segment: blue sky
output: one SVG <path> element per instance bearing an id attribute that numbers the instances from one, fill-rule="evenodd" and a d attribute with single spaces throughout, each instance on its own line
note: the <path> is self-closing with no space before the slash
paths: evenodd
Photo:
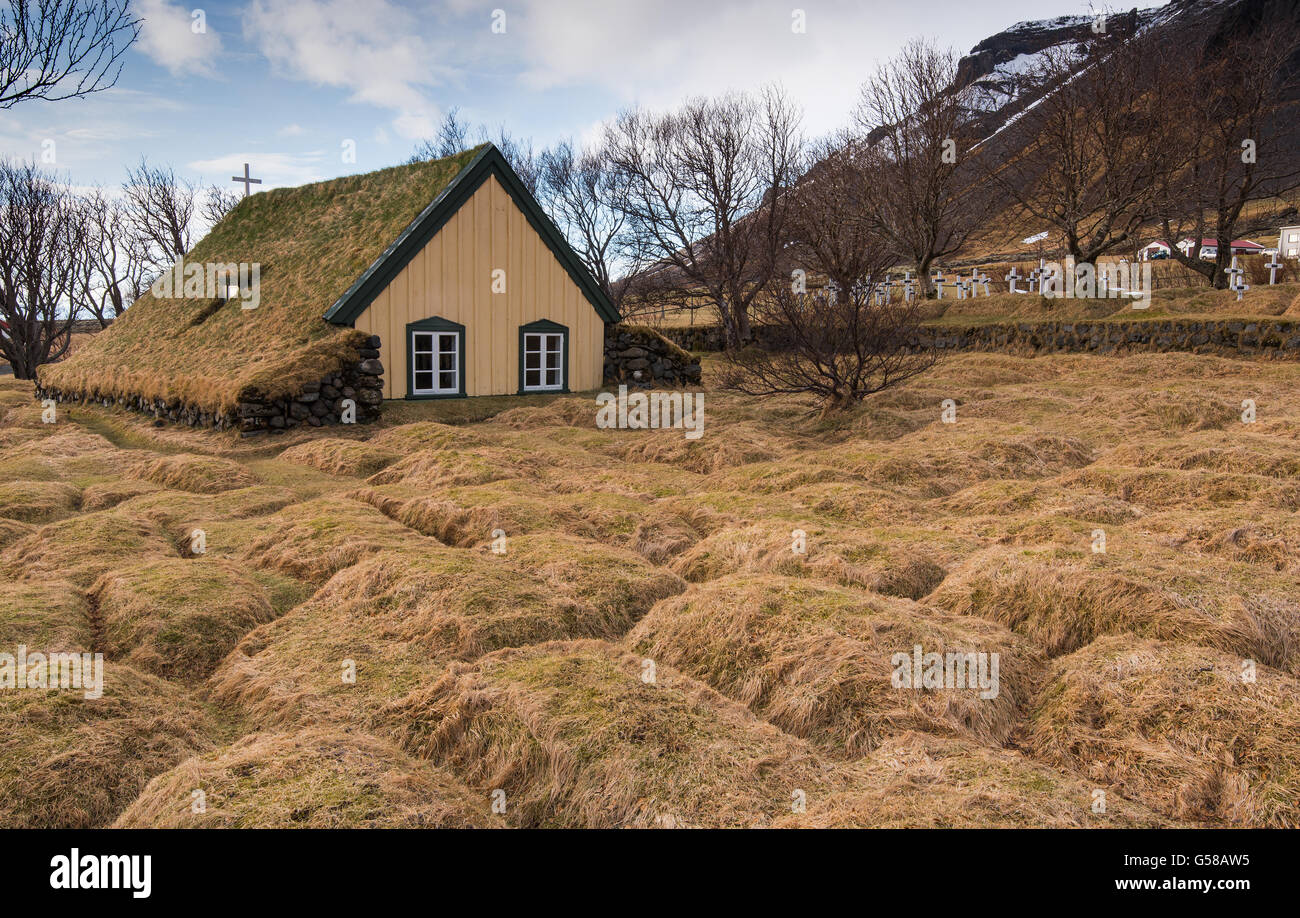
<path id="1" fill-rule="evenodd" d="M 55 168 L 75 185 L 119 184 L 126 168 L 144 155 L 193 180 L 236 188 L 229 180 L 247 160 L 268 189 L 399 164 L 454 105 L 468 122 L 501 125 L 541 147 L 563 137 L 591 137 L 600 123 L 630 104 L 666 107 L 693 93 L 711 93 L 779 80 L 806 109 L 805 128 L 817 134 L 845 124 L 859 85 L 878 61 L 912 37 L 929 36 L 964 53 L 980 40 L 1018 21 L 1088 12 L 1078 0 L 937 0 L 902 2 L 835 0 L 659 0 L 655 2 L 563 0 L 451 0 L 417 3 L 400 0 L 208 0 L 190 6 L 168 0 L 133 0 L 136 14 L 146 19 L 142 38 L 126 56 L 122 77 L 115 89 L 80 100 L 26 103 L 0 113 L 0 156 L 39 157 L 45 141 L 54 140 Z M 794 10 L 803 10 L 806 32 L 792 30 Z M 343 160 L 345 142 L 355 142 L 356 163 Z M 195 10 L 202 10 L 204 29 L 195 31 Z"/>

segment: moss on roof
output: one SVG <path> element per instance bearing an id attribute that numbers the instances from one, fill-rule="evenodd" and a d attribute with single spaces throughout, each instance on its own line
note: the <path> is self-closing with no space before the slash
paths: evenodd
<path id="1" fill-rule="evenodd" d="M 67 391 L 97 392 L 103 395 L 173 399 L 210 411 L 231 410 L 244 392 L 273 398 L 287 395 L 339 368 L 362 333 L 325 322 L 322 315 L 479 152 L 478 148 L 439 160 L 410 164 L 298 187 L 276 189 L 246 197 L 186 256 L 185 263 L 260 263 L 260 303 L 256 309 L 243 309 L 238 299 L 219 304 L 204 298 L 157 298 L 147 292 L 114 323 L 64 362 L 40 367 L 40 383 Z"/>

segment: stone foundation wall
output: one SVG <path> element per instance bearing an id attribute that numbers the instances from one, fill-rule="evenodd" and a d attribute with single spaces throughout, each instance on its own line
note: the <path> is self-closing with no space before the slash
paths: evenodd
<path id="1" fill-rule="evenodd" d="M 273 399 L 260 397 L 257 392 L 245 393 L 233 412 L 210 412 L 184 403 L 179 399 L 152 399 L 139 396 L 110 396 L 97 392 L 65 392 L 55 388 L 37 388 L 38 399 L 53 398 L 58 402 L 101 404 L 105 407 L 115 406 L 152 415 L 159 424 L 168 422 L 218 430 L 239 430 L 244 437 L 283 431 L 303 425 L 318 427 L 340 425 L 344 399 L 352 399 L 356 405 L 356 423 L 375 421 L 380 415 L 383 399 L 383 367 L 379 358 L 381 342 L 378 336 L 370 336 L 356 352 L 356 359 L 320 380 L 306 385 L 298 394 Z"/>
<path id="2" fill-rule="evenodd" d="M 604 351 L 604 381 L 609 384 L 639 385 L 648 388 L 699 385 L 702 378 L 700 360 L 687 353 L 656 331 L 640 326 L 613 325 L 606 328 Z"/>
<path id="3" fill-rule="evenodd" d="M 909 348 L 934 348 L 947 351 L 1090 352 L 1103 354 L 1124 351 L 1187 351 L 1232 352 L 1281 358 L 1300 358 L 1300 321 L 1281 319 L 1244 320 L 1240 319 L 1206 320 L 1163 319 L 1122 321 L 1076 320 L 1029 323 L 1002 323 L 971 327 L 922 326 L 908 341 Z M 684 348 L 712 351 L 722 349 L 722 329 L 716 325 L 662 330 L 662 334 Z M 764 347 L 779 347 L 779 332 L 759 325 L 753 329 L 755 342 Z"/>

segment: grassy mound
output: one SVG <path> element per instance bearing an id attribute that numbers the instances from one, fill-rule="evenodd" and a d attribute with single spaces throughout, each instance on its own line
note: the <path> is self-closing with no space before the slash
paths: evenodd
<path id="1" fill-rule="evenodd" d="M 90 591 L 102 622 L 105 653 L 143 671 L 185 682 L 202 681 L 249 630 L 274 618 L 273 606 L 260 584 L 231 563 L 214 560 L 171 559 L 121 567 L 101 577 Z"/>
<path id="2" fill-rule="evenodd" d="M 26 645 L 30 651 L 49 652 L 87 652 L 95 649 L 95 633 L 92 625 L 90 609 L 82 594 L 65 580 L 40 580 L 36 581 L 0 582 L 0 647 L 7 653 L 15 653 L 18 645 Z"/>
<path id="3" fill-rule="evenodd" d="M 382 739 L 350 731 L 309 729 L 294 733 L 254 733 L 218 751 L 188 760 L 154 779 L 113 825 L 124 828 L 448 828 L 493 827 L 499 820 L 488 815 L 489 800 L 472 797 L 466 787 L 441 770 L 413 760 Z M 195 813 L 195 790 L 204 791 L 202 812 Z"/>
<path id="4" fill-rule="evenodd" d="M 430 497 L 425 490 L 408 484 L 371 486 L 351 492 L 349 496 L 371 506 L 401 524 L 449 545 L 467 547 L 492 540 L 494 530 L 503 530 L 508 536 L 545 531 L 555 531 L 613 544 L 625 544 L 644 517 L 645 503 L 629 496 L 600 492 L 567 495 L 562 502 L 546 491 L 514 478 L 481 485 L 450 487 Z"/>
<path id="5" fill-rule="evenodd" d="M 357 477 L 366 477 L 379 471 L 398 459 L 399 453 L 362 441 L 333 438 L 311 439 L 285 450 L 278 456 L 281 460 L 308 466 L 330 474 Z"/>
<path id="6" fill-rule="evenodd" d="M 1300 782 L 1300 682 L 1259 665 L 1254 684 L 1243 681 L 1243 660 L 1216 650 L 1182 644 L 1108 636 L 1057 662 L 1031 717 L 1030 742 L 1034 754 L 1093 779 L 1119 786 L 1124 795 L 1173 818 L 1231 824 L 1296 828 L 1300 823 L 1300 799 L 1294 791 Z"/>
<path id="7" fill-rule="evenodd" d="M 127 515 L 116 509 L 82 515 L 45 526 L 0 552 L 0 569 L 10 576 L 31 579 L 66 579 L 83 588 L 88 588 L 102 574 L 116 567 L 125 558 L 143 560 L 176 557 L 178 549 L 157 524 L 145 519 Z"/>
<path id="8" fill-rule="evenodd" d="M 0 552 L 29 535 L 35 530 L 32 525 L 5 518 L 0 518 Z"/>
<path id="9" fill-rule="evenodd" d="M 618 637 L 630 627 L 637 615 L 661 593 L 675 588 L 676 579 L 645 566 L 619 571 L 613 584 L 583 582 L 579 570 L 565 565 L 533 575 L 513 555 L 528 556 L 528 547 L 512 544 L 507 556 L 450 549 L 435 543 L 418 551 L 384 552 L 339 572 L 309 600 L 284 617 L 247 635 L 211 677 L 216 699 L 241 711 L 266 729 L 287 722 L 347 721 L 364 724 L 385 704 L 431 682 L 450 661 L 472 659 L 497 649 L 575 637 Z M 634 560 L 616 557 L 587 571 L 615 573 L 613 569 Z M 342 660 L 356 661 L 356 683 L 342 681 Z"/>
<path id="10" fill-rule="evenodd" d="M 990 619 L 1027 636 L 1053 657 L 1076 650 L 1102 634 L 1124 633 L 1163 638 L 1205 639 L 1214 632 L 1214 622 L 1167 591 L 1073 556 L 1035 551 L 1011 552 L 997 548 L 973 558 L 946 580 L 927 601 L 951 612 Z"/>
<path id="11" fill-rule="evenodd" d="M 131 479 L 106 481 L 88 486 L 82 491 L 80 509 L 85 512 L 109 509 L 133 498 L 160 490 L 159 486 L 151 482 Z"/>
<path id="12" fill-rule="evenodd" d="M 909 733 L 887 739 L 855 768 L 846 788 L 807 800 L 807 813 L 787 816 L 777 822 L 778 827 L 823 828 L 1010 828 L 1153 827 L 1171 824 L 1139 804 L 1108 792 L 1105 814 L 1092 813 L 1094 785 L 1010 751 L 976 746 L 929 735 Z"/>
<path id="13" fill-rule="evenodd" d="M 81 490 L 66 483 L 50 481 L 11 481 L 0 484 L 0 517 L 31 523 L 44 523 L 67 516 L 77 509 L 81 496 Z"/>
<path id="14" fill-rule="evenodd" d="M 104 697 L 86 700 L 80 690 L 52 691 L 28 690 L 0 692 L 0 823 L 10 828 L 56 827 L 84 828 L 108 825 L 142 791 L 149 779 L 209 746 L 214 727 L 190 693 L 169 682 L 111 662 L 104 665 Z"/>
<path id="15" fill-rule="evenodd" d="M 634 552 L 571 536 L 535 534 L 507 540 L 506 555 L 511 563 L 539 576 L 557 591 L 574 597 L 616 623 L 611 631 L 601 636 L 614 637 L 624 632 L 659 600 L 679 594 L 686 589 L 686 584 L 674 574 L 656 567 Z"/>
<path id="16" fill-rule="evenodd" d="M 292 505 L 256 523 L 260 535 L 250 544 L 245 558 L 254 563 L 312 583 L 323 583 L 338 571 L 380 551 L 388 550 L 417 549 L 423 544 L 434 546 L 417 532 L 395 522 L 363 503 L 346 498 L 327 497 Z"/>
<path id="17" fill-rule="evenodd" d="M 738 571 L 814 578 L 864 588 L 890 595 L 919 599 L 932 591 L 946 577 L 946 564 L 953 564 L 961 554 L 968 554 L 974 546 L 941 533 L 904 531 L 898 528 L 888 531 L 840 531 L 798 522 L 781 525 L 767 524 L 727 528 L 713 533 L 677 557 L 671 567 L 688 581 L 703 582 Z M 802 553 L 794 553 L 796 530 L 802 533 Z"/>
<path id="18" fill-rule="evenodd" d="M 400 723 L 405 746 L 411 753 L 449 765 L 482 792 L 505 791 L 507 821 L 516 826 L 618 827 L 767 825 L 790 808 L 791 794 L 825 780 L 828 771 L 802 743 L 753 718 L 748 711 L 665 666 L 658 667 L 653 684 L 642 681 L 641 659 L 599 642 L 568 642 L 494 653 L 472 664 L 455 664 L 437 683 L 395 704 L 388 717 Z"/>
<path id="19" fill-rule="evenodd" d="M 428 490 L 436 490 L 463 485 L 481 485 L 508 478 L 518 477 L 517 456 L 501 451 L 486 451 L 481 448 L 448 449 L 422 449 L 410 454 L 386 468 L 372 475 L 368 480 L 373 484 L 406 484 Z"/>
<path id="20" fill-rule="evenodd" d="M 373 447 L 393 451 L 402 456 L 420 449 L 464 448 L 479 445 L 483 439 L 471 428 L 463 427 L 431 421 L 420 421 L 378 430 L 368 442 Z"/>
<path id="21" fill-rule="evenodd" d="M 231 410 L 243 392 L 255 390 L 272 399 L 289 394 L 339 368 L 361 333 L 324 322 L 322 315 L 470 161 L 476 150 L 444 159 L 405 165 L 298 187 L 274 189 L 242 199 L 184 259 L 188 264 L 260 264 L 260 302 L 256 309 L 244 309 L 239 298 L 218 304 L 204 298 L 156 298 L 149 292 L 134 303 L 130 311 L 64 361 L 40 368 L 41 384 L 66 390 L 175 399 L 208 411 Z"/>
<path id="22" fill-rule="evenodd" d="M 1001 627 L 939 614 L 904 601 L 786 578 L 740 576 L 715 581 L 658 604 L 628 635 L 625 644 L 644 656 L 702 680 L 792 735 L 807 739 L 836 756 L 855 757 L 870 751 L 888 736 L 912 729 L 962 735 L 981 743 L 1000 744 L 1007 739 L 1032 694 L 1041 659 L 1036 651 Z M 997 696 L 982 699 L 980 690 L 962 687 L 926 689 L 896 688 L 892 683 L 894 653 L 911 656 L 917 644 L 926 653 L 999 653 Z"/>
<path id="23" fill-rule="evenodd" d="M 176 454 L 141 463 L 130 471 L 134 476 L 153 482 L 167 488 L 195 493 L 208 494 L 248 487 L 255 484 L 256 480 L 246 467 L 234 461 L 213 456 L 190 454 Z"/>

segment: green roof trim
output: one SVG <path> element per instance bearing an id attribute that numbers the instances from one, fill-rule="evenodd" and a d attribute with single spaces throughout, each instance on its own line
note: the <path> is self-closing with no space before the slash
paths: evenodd
<path id="1" fill-rule="evenodd" d="M 488 142 L 441 192 L 326 311 L 324 318 L 333 324 L 350 326 L 490 176 L 494 175 L 599 315 L 607 322 L 616 323 L 620 318 L 616 308 L 560 232 L 519 178 L 500 151 Z"/>

